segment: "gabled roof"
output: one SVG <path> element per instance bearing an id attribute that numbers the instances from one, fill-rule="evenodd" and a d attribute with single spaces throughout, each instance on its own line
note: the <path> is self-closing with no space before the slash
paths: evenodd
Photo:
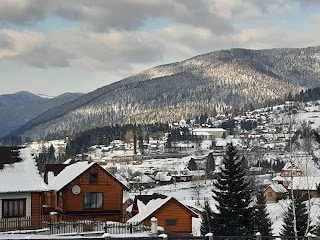
<path id="1" fill-rule="evenodd" d="M 304 176 L 301 176 L 297 177 L 293 177 L 292 179 L 292 183 L 288 184 L 288 189 L 299 190 L 311 190 L 315 191 L 320 184 L 320 177 Z"/>
<path id="2" fill-rule="evenodd" d="M 158 172 L 155 177 L 156 182 L 157 181 L 166 182 L 170 182 L 172 178 L 172 176 L 170 176 L 168 172 Z"/>
<path id="3" fill-rule="evenodd" d="M 286 188 L 281 184 L 274 183 L 274 184 L 269 185 L 269 186 L 274 192 L 279 193 L 286 193 L 288 192 Z"/>
<path id="4" fill-rule="evenodd" d="M 0 193 L 30 192 L 39 192 L 48 191 L 48 188 L 41 177 L 35 161 L 32 156 L 30 148 L 14 147 L 1 147 L 0 156 L 1 167 L 0 170 Z"/>
<path id="5" fill-rule="evenodd" d="M 133 179 L 128 182 L 132 184 L 135 183 L 154 183 L 155 181 L 151 178 L 148 176 L 144 174 L 140 175 L 142 176 L 137 176 L 133 178 Z"/>
<path id="6" fill-rule="evenodd" d="M 94 165 L 97 164 L 100 168 L 106 172 L 111 176 L 125 188 L 123 189 L 129 190 L 129 188 L 119 181 L 119 180 L 106 170 L 98 165 L 98 164 L 94 162 L 80 161 L 65 167 L 56 177 L 54 177 L 48 184 L 49 188 L 53 190 L 58 191 L 60 190 L 71 182 L 78 177 L 83 173 Z"/>
<path id="7" fill-rule="evenodd" d="M 159 209 L 164 206 L 164 205 L 170 201 L 174 201 L 176 202 L 188 211 L 194 217 L 198 217 L 197 214 L 187 207 L 172 197 L 167 196 L 160 194 L 155 194 L 151 195 L 142 195 L 136 196 L 135 202 L 137 205 L 139 212 L 139 213 L 134 216 L 126 222 L 141 222 L 148 218 L 149 217 Z"/>

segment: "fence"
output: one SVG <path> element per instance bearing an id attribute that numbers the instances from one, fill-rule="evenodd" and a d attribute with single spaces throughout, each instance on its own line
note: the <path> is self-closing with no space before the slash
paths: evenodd
<path id="1" fill-rule="evenodd" d="M 51 234 L 77 233 L 86 232 L 107 232 L 111 234 L 128 234 L 145 232 L 150 230 L 150 227 L 146 226 L 141 223 L 125 223 L 106 221 L 102 219 L 87 220 L 69 221 L 63 221 L 55 222 L 51 221 L 45 217 L 27 217 L 23 218 L 16 218 L 0 219 L 0 232 L 3 232 L 19 230 L 26 230 L 41 229 L 45 228 L 50 229 Z"/>
<path id="2" fill-rule="evenodd" d="M 35 229 L 44 228 L 44 223 L 46 220 L 46 218 L 44 217 L 34 217 L 28 216 L 30 217 L 14 218 L 4 218 L 0 219 L 0 231 L 5 231 L 20 230 L 24 230 Z"/>
<path id="3" fill-rule="evenodd" d="M 50 229 L 51 234 L 56 234 L 71 233 L 78 232 L 76 233 L 85 232 L 106 232 L 112 234 L 129 234 L 145 232 L 150 230 L 150 227 L 146 226 L 141 223 L 125 223 L 115 222 L 96 220 L 80 220 L 82 221 L 69 222 L 65 221 L 61 222 L 46 222 L 45 227 Z"/>

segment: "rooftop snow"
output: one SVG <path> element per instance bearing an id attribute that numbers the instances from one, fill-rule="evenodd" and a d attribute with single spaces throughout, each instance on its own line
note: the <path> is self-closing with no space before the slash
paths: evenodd
<path id="1" fill-rule="evenodd" d="M 139 200 L 137 200 L 138 210 L 139 208 L 139 213 L 127 221 L 128 222 L 140 222 L 144 220 L 157 210 L 171 199 L 172 199 L 172 197 L 168 197 L 163 199 L 160 198 L 151 200 L 146 204 Z"/>
<path id="2" fill-rule="evenodd" d="M 26 192 L 38 192 L 47 191 L 48 189 L 47 185 L 44 182 L 42 178 L 36 165 L 36 163 L 31 154 L 31 148 L 22 148 L 18 150 L 21 161 L 9 164 L 4 164 L 3 169 L 0 169 L 0 193 Z"/>
<path id="3" fill-rule="evenodd" d="M 273 183 L 275 184 L 271 184 L 270 187 L 275 191 L 273 192 L 280 193 L 287 193 L 287 189 L 281 184 Z"/>
<path id="4" fill-rule="evenodd" d="M 77 162 L 68 166 L 49 182 L 48 183 L 49 188 L 53 190 L 58 191 L 61 189 L 81 174 L 95 164 L 94 162 Z"/>

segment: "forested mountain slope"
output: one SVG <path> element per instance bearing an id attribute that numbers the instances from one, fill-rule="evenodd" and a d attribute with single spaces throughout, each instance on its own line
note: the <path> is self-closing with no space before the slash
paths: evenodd
<path id="1" fill-rule="evenodd" d="M 54 98 L 43 98 L 29 92 L 24 91 L 11 94 L 6 94 L 0 95 L 0 137 L 1 137 L 20 127 L 25 124 L 32 119 L 52 108 L 56 107 L 74 100 L 78 98 L 84 94 L 80 93 L 66 93 L 61 95 Z"/>
<path id="2" fill-rule="evenodd" d="M 284 98 L 288 93 L 295 94 L 303 89 L 316 87 L 320 86 L 320 47 L 308 47 L 310 48 L 257 50 L 235 49 L 218 51 L 194 57 L 184 61 L 155 67 L 96 90 L 83 96 L 77 100 L 53 109 L 36 118 L 11 134 L 36 139 L 57 134 L 61 136 L 74 133 L 78 131 L 104 125 L 119 123 L 142 123 L 163 122 L 192 117 L 204 112 L 211 113 L 215 111 L 222 111 L 236 105 L 253 104 L 253 105 Z"/>

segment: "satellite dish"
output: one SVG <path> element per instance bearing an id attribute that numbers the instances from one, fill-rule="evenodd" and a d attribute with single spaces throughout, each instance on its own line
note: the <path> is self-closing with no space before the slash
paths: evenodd
<path id="1" fill-rule="evenodd" d="M 72 192 L 74 195 L 78 195 L 81 191 L 81 189 L 79 185 L 74 185 L 72 188 Z"/>

